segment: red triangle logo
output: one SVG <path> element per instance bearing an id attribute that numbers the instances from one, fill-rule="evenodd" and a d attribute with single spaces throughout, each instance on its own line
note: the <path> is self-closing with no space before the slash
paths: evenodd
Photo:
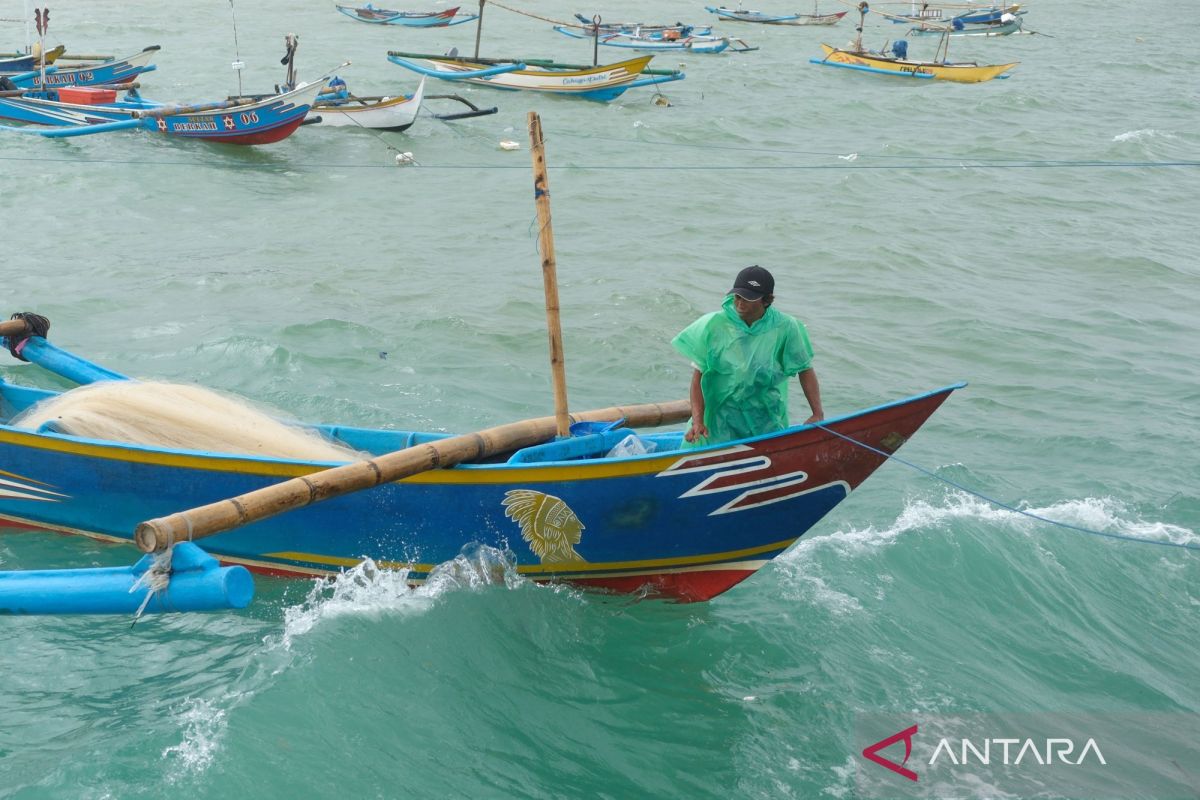
<path id="1" fill-rule="evenodd" d="M 903 766 L 910 757 L 912 750 L 912 738 L 918 731 L 918 725 L 914 725 L 875 743 L 862 750 L 862 755 L 869 760 L 894 772 L 914 782 L 918 781 L 917 773 Z M 905 742 L 905 755 L 901 764 L 897 764 L 879 755 L 878 751 L 886 748 L 901 740 Z"/>

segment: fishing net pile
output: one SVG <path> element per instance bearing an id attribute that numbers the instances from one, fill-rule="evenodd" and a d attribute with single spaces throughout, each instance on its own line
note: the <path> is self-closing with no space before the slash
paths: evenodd
<path id="1" fill-rule="evenodd" d="M 11 421 L 14 426 L 34 431 L 47 422 L 49 430 L 76 436 L 175 449 L 293 459 L 340 462 L 358 460 L 362 454 L 329 441 L 316 432 L 289 426 L 242 400 L 196 386 L 154 382 L 118 381 L 97 383 L 72 390 L 34 406 Z"/>

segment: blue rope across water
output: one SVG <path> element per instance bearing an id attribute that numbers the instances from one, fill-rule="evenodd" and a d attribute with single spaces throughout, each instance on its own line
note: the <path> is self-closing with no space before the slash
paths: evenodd
<path id="1" fill-rule="evenodd" d="M 1190 544 L 1156 540 L 1099 531 L 1051 519 L 1010 505 L 978 492 L 952 480 L 943 477 L 930 470 L 835 431 L 820 423 L 815 423 L 814 426 L 864 449 L 902 464 L 962 491 L 1008 511 L 1060 527 L 1091 535 L 1143 544 L 1166 546 L 1200 551 L 1200 546 Z"/>

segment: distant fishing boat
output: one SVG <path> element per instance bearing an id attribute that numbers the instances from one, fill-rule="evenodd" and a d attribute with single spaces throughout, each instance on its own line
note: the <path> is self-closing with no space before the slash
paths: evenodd
<path id="1" fill-rule="evenodd" d="M 38 69 L 42 63 L 49 65 L 54 64 L 58 57 L 63 55 L 66 49 L 65 45 L 59 45 L 41 55 L 39 50 L 30 53 L 20 54 L 0 54 L 0 74 L 22 73 Z"/>
<path id="2" fill-rule="evenodd" d="M 962 83 L 974 83 L 985 82 L 1001 76 L 1020 62 L 993 65 L 970 62 L 920 61 L 907 59 L 907 42 L 899 40 L 893 43 L 893 52 L 889 54 L 865 50 L 841 49 L 825 44 L 821 45 L 826 57 L 822 59 L 810 58 L 810 63 L 896 77 L 919 79 L 932 79 Z"/>
<path id="3" fill-rule="evenodd" d="M 1019 4 L 1005 5 L 996 4 L 971 6 L 967 11 L 954 15 L 947 14 L 950 8 L 923 2 L 919 5 L 914 1 L 908 14 L 882 14 L 894 23 L 941 23 L 950 24 L 954 19 L 965 25 L 972 25 L 999 21 L 1005 15 L 1022 16 L 1025 12 Z"/>
<path id="4" fill-rule="evenodd" d="M 728 37 L 702 36 L 678 36 L 669 31 L 641 34 L 618 32 L 600 32 L 598 45 L 652 52 L 671 51 L 681 51 L 713 54 L 723 52 L 731 48 L 735 52 L 747 52 L 758 49 L 750 46 L 740 39 L 732 39 Z M 577 39 L 595 40 L 597 36 L 591 31 L 574 29 L 556 25 L 553 29 L 566 36 Z"/>
<path id="5" fill-rule="evenodd" d="M 1021 15 L 1025 13 L 1018 4 L 1004 6 L 1000 5 L 993 5 L 987 8 L 973 10 L 954 16 L 951 20 L 957 20 L 965 25 L 1000 22 L 1005 15 L 1014 16 Z"/>
<path id="6" fill-rule="evenodd" d="M 821 45 L 825 55 L 822 59 L 810 58 L 810 63 L 823 66 L 848 69 L 871 74 L 914 79 L 939 80 L 963 83 L 985 82 L 999 77 L 1016 66 L 1018 62 L 994 65 L 971 62 L 948 62 L 949 37 L 944 33 L 933 61 L 910 60 L 907 55 L 908 43 L 904 38 L 893 42 L 890 52 L 871 51 L 862 46 L 863 23 L 869 10 L 869 3 L 859 2 L 860 21 L 856 40 L 849 48 L 843 49 L 826 44 Z"/>
<path id="7" fill-rule="evenodd" d="M 470 57 L 459 56 L 456 47 L 444 55 L 389 51 L 388 60 L 400 66 L 426 76 L 449 81 L 460 81 L 494 88 L 521 91 L 531 91 L 603 102 L 610 101 L 632 88 L 665 83 L 685 78 L 683 71 L 650 69 L 648 65 L 653 56 L 649 55 L 605 65 L 594 62 L 590 65 L 566 64 L 549 59 L 511 58 L 483 58 L 479 54 L 483 26 L 482 14 L 486 0 L 480 0 L 480 22 L 476 29 L 474 55 Z"/>
<path id="8" fill-rule="evenodd" d="M 129 83 L 142 74 L 157 69 L 151 62 L 161 47 L 155 45 L 144 48 L 141 52 L 125 58 L 79 64 L 67 67 L 56 65 L 45 67 L 45 87 L 111 85 Z M 40 85 L 40 71 L 36 66 L 22 73 L 4 75 L 15 87 L 34 89 Z"/>
<path id="9" fill-rule="evenodd" d="M 638 22 L 596 22 L 594 18 L 589 18 L 576 12 L 575 17 L 584 27 L 591 29 L 598 29 L 603 32 L 614 33 L 618 32 L 640 34 L 650 34 L 676 31 L 682 36 L 694 35 L 705 36 L 712 34 L 712 27 L 706 25 L 702 26 L 687 24 L 680 22 L 673 24 L 650 24 Z"/>
<path id="10" fill-rule="evenodd" d="M 416 91 L 408 95 L 401 92 L 383 96 L 361 96 L 350 92 L 346 83 L 340 76 L 334 75 L 317 96 L 304 124 L 320 127 L 346 127 L 395 132 L 405 131 L 412 126 L 420 112 L 425 98 L 425 78 L 421 79 Z M 287 68 L 284 81 L 276 90 L 288 90 L 297 87 L 296 55 L 299 45 L 299 37 L 289 33 L 285 38 L 286 51 L 282 62 Z M 463 119 L 497 113 L 498 108 L 482 109 L 458 95 L 433 95 L 430 99 L 450 99 L 467 106 L 471 111 L 445 115 L 432 114 L 434 118 L 445 120 Z M 260 101 L 272 96 L 268 94 L 231 96 L 228 100 L 240 102 Z"/>
<path id="11" fill-rule="evenodd" d="M 461 24 L 478 19 L 478 15 L 458 15 L 460 7 L 434 12 L 418 12 L 400 11 L 376 8 L 369 3 L 365 6 L 357 7 L 335 4 L 335 8 L 343 14 L 361 22 L 376 24 L 397 25 L 422 28 L 443 27 Z"/>
<path id="12" fill-rule="evenodd" d="M 389 51 L 387 60 L 420 74 L 445 80 L 460 81 L 502 89 L 540 92 L 604 102 L 612 100 L 631 88 L 660 84 L 685 78 L 679 70 L 651 70 L 648 65 L 653 56 L 649 55 L 605 65 L 562 64 L 549 60 L 521 59 L 497 59 Z"/>
<path id="13" fill-rule="evenodd" d="M 796 14 L 778 15 L 752 10 L 732 9 L 721 6 L 716 7 L 706 6 L 706 10 L 725 20 L 760 24 L 775 25 L 805 26 L 816 25 L 826 26 L 836 24 L 847 12 L 843 11 L 826 14 L 819 14 L 814 6 L 814 14 Z"/>
<path id="14" fill-rule="evenodd" d="M 952 19 L 949 25 L 942 24 L 936 25 L 924 23 L 909 30 L 909 36 L 938 36 L 945 35 L 953 37 L 983 37 L 1006 36 L 1022 32 L 1023 22 L 1021 17 L 1006 15 L 993 22 L 970 24 L 963 24 L 959 18 Z"/>
<path id="15" fill-rule="evenodd" d="M 83 87 L 64 87 L 58 90 L 59 100 L 28 96 L 0 97 L 0 118 L 25 123 L 31 127 L 0 126 L 4 131 L 38 135 L 48 138 L 63 138 L 139 128 L 163 135 L 242 145 L 255 145 L 277 142 L 292 134 L 303 122 L 326 78 L 294 90 L 255 101 L 226 101 L 193 105 L 171 105 L 156 103 L 137 97 L 116 101 L 114 91 Z M 85 102 L 69 102 L 77 97 Z M 36 126 L 50 126 L 50 131 Z"/>

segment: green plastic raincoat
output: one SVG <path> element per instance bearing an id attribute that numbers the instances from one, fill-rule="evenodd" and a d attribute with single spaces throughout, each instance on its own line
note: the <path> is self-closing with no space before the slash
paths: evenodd
<path id="1" fill-rule="evenodd" d="M 724 301 L 721 311 L 704 315 L 678 334 L 671 344 L 702 372 L 701 387 L 705 403 L 704 423 L 710 434 L 682 446 L 695 447 L 749 437 L 780 430 L 788 426 L 788 379 L 811 367 L 813 353 L 804 324 L 772 306 L 750 327 L 736 314 L 733 295 Z"/>

